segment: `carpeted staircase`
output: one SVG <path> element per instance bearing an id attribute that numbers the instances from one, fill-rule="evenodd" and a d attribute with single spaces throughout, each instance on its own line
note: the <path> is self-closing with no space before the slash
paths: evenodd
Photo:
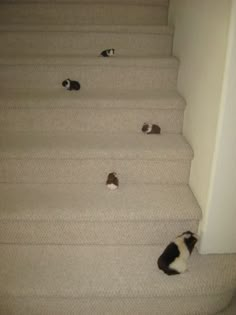
<path id="1" fill-rule="evenodd" d="M 189 174 L 193 152 L 181 133 L 182 129 L 185 102 L 176 90 L 178 69 L 178 60 L 171 55 L 172 49 L 173 29 L 167 25 L 168 0 L 51 0 L 27 1 L 2 0 L 0 4 L 0 255 L 0 315 L 88 315 L 97 314 L 118 315 L 122 314 L 137 315 L 193 315 L 216 314 L 229 304 L 236 286 L 236 255 L 199 255 L 196 250 L 189 261 L 189 270 L 181 276 L 169 277 L 158 270 L 156 263 L 158 256 L 171 239 L 186 230 L 197 231 L 201 213 L 200 209 L 188 185 Z M 145 121 L 160 124 L 162 135 L 144 135 L 140 130 Z M 109 191 L 105 185 L 108 173 L 116 170 L 121 184 L 117 191 Z M 81 83 L 81 91 L 66 91 L 60 83 L 68 77 Z M 116 48 L 116 55 L 110 58 L 99 57 L 100 52 L 107 48 Z"/>

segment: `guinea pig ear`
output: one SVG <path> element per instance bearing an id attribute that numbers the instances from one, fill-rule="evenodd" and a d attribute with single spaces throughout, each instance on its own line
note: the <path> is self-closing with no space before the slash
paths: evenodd
<path id="1" fill-rule="evenodd" d="M 177 236 L 180 237 L 187 235 L 185 236 L 190 235 L 190 237 L 194 235 L 194 233 L 190 231 L 186 231 L 181 234 Z"/>

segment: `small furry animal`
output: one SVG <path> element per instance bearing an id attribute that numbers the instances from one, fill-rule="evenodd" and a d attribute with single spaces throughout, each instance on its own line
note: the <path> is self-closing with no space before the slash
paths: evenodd
<path id="1" fill-rule="evenodd" d="M 115 49 L 107 49 L 103 51 L 102 51 L 100 55 L 104 57 L 110 57 L 114 55 L 115 53 Z"/>
<path id="2" fill-rule="evenodd" d="M 157 264 L 162 271 L 168 275 L 175 275 L 183 273 L 187 270 L 187 261 L 191 254 L 198 239 L 196 235 L 190 231 L 187 231 L 182 234 L 178 236 L 175 240 L 168 245 L 162 254 L 158 259 Z"/>
<path id="3" fill-rule="evenodd" d="M 161 132 L 161 128 L 157 125 L 156 124 L 144 123 L 142 128 L 142 132 L 148 134 L 160 134 Z"/>
<path id="4" fill-rule="evenodd" d="M 116 173 L 114 172 L 110 173 L 109 172 L 107 179 L 106 184 L 109 189 L 114 190 L 118 188 L 119 184 L 119 180 Z"/>
<path id="5" fill-rule="evenodd" d="M 69 78 L 67 79 L 62 82 L 62 86 L 66 88 L 66 89 L 71 91 L 74 90 L 78 90 L 76 91 L 80 90 L 80 83 L 77 81 L 70 80 Z"/>

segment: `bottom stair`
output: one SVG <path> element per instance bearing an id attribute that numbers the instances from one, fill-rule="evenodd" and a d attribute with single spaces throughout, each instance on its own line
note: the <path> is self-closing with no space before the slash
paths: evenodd
<path id="1" fill-rule="evenodd" d="M 236 284 L 236 272 L 235 255 L 213 255 L 201 256 L 195 251 L 189 261 L 189 270 L 183 275 L 169 277 L 157 269 L 156 261 L 164 247 L 156 246 L 75 246 L 53 245 L 0 245 L 0 256 L 5 258 L 0 260 L 0 314 L 9 315 L 28 315 L 101 314 L 151 314 L 170 315 L 215 314 L 227 306 L 233 295 Z"/>

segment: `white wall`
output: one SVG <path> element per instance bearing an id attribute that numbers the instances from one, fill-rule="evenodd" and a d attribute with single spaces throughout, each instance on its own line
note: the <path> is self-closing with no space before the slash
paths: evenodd
<path id="1" fill-rule="evenodd" d="M 185 114 L 183 133 L 194 150 L 194 159 L 192 163 L 190 178 L 190 185 L 202 209 L 204 218 L 200 231 L 203 236 L 201 250 L 202 252 L 219 251 L 219 249 L 213 248 L 211 238 L 214 233 L 206 237 L 206 229 L 210 234 L 209 225 L 213 215 L 209 213 L 210 201 L 210 185 L 212 177 L 213 162 L 217 139 L 217 129 L 219 121 L 219 117 L 224 73 L 225 69 L 228 38 L 228 31 L 230 16 L 231 4 L 231 0 L 170 0 L 169 23 L 174 25 L 175 31 L 173 54 L 179 58 L 181 62 L 178 81 L 178 88 L 180 92 L 185 98 L 187 102 L 187 106 Z M 217 231 L 217 226 L 212 220 L 211 229 Z M 222 213 L 222 209 L 217 219 L 221 221 Z"/>
<path id="2" fill-rule="evenodd" d="M 200 246 L 201 253 L 231 253 L 236 252 L 236 165 L 236 0 L 233 0 L 229 36 L 227 55 L 222 97 L 221 102 L 219 117 L 218 129 L 216 139 L 216 150 L 215 150 L 210 188 L 207 209 L 207 214 L 204 219 L 202 225 L 202 229 L 204 232 Z"/>

